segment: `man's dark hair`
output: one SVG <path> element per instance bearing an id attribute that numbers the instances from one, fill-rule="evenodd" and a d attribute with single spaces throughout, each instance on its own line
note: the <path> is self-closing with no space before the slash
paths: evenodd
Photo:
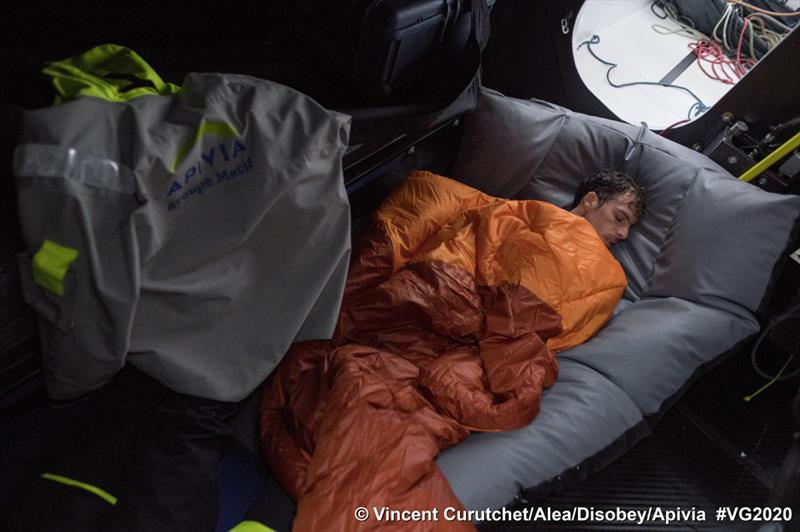
<path id="1" fill-rule="evenodd" d="M 601 204 L 631 191 L 634 195 L 634 212 L 637 219 L 641 219 L 645 209 L 645 189 L 630 177 L 620 171 L 604 169 L 584 179 L 577 188 L 572 206 L 573 210 L 588 192 L 596 192 Z"/>

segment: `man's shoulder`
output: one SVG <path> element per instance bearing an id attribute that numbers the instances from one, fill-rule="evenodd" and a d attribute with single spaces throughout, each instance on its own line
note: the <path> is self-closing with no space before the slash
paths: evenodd
<path id="1" fill-rule="evenodd" d="M 548 232 L 559 232 L 558 241 L 564 246 L 573 250 L 572 256 L 576 263 L 580 263 L 582 268 L 597 268 L 608 271 L 608 278 L 615 284 L 627 283 L 624 271 L 612 253 L 590 222 L 583 217 L 551 203 L 537 200 L 528 200 L 535 201 L 539 219 Z"/>
<path id="2" fill-rule="evenodd" d="M 587 243 L 597 244 L 604 249 L 608 249 L 592 225 L 583 217 L 547 201 L 535 200 L 524 200 L 530 203 L 536 208 L 539 222 L 551 227 L 555 224 L 566 226 L 572 231 L 576 231 L 586 239 Z"/>

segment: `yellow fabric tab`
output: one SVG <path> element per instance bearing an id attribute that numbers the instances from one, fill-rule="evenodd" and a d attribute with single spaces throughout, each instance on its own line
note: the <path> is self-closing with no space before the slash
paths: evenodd
<path id="1" fill-rule="evenodd" d="M 229 532 L 276 532 L 275 530 L 261 523 L 254 521 L 243 521 L 230 530 Z"/>
<path id="2" fill-rule="evenodd" d="M 46 290 L 60 296 L 64 296 L 64 280 L 68 269 L 78 256 L 78 250 L 60 245 L 45 239 L 40 248 L 33 257 L 32 266 L 32 275 L 34 283 Z"/>
<path id="3" fill-rule="evenodd" d="M 42 473 L 41 478 L 49 480 L 69 486 L 80 488 L 96 495 L 112 505 L 116 505 L 117 501 L 117 498 L 102 489 L 92 485 L 63 476 L 50 473 Z"/>
<path id="4" fill-rule="evenodd" d="M 203 136 L 208 135 L 212 135 L 223 138 L 236 138 L 240 136 L 234 127 L 229 124 L 224 122 L 204 121 L 196 131 L 193 137 L 179 149 L 175 159 L 170 170 L 174 174 L 178 167 L 192 149 Z"/>

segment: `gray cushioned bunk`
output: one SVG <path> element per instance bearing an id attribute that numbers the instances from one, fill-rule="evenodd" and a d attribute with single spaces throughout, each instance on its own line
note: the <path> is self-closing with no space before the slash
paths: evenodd
<path id="1" fill-rule="evenodd" d="M 629 287 L 612 320 L 589 342 L 559 354 L 560 372 L 557 383 L 544 394 L 540 415 L 527 427 L 507 433 L 477 433 L 440 455 L 438 462 L 461 501 L 470 509 L 499 508 L 511 502 L 523 487 L 528 494 L 542 494 L 565 479 L 575 480 L 610 461 L 650 432 L 651 425 L 704 367 L 760 329 L 755 314 L 764 299 L 775 264 L 784 256 L 800 213 L 800 197 L 771 194 L 736 179 L 706 157 L 640 127 L 575 113 L 545 102 L 516 100 L 485 89 L 475 112 L 466 119 L 463 141 L 453 177 L 496 196 L 546 200 L 567 207 L 581 178 L 602 168 L 621 169 L 647 188 L 647 211 L 627 240 L 612 249 L 628 275 Z"/>

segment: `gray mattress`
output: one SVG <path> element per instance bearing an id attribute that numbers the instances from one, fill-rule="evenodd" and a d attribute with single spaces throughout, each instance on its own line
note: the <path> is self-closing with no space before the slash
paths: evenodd
<path id="1" fill-rule="evenodd" d="M 610 461 L 648 434 L 652 423 L 702 369 L 760 329 L 754 315 L 765 298 L 776 263 L 784 256 L 800 214 L 800 197 L 771 194 L 736 179 L 705 156 L 660 137 L 645 128 L 579 114 L 545 102 L 516 100 L 485 89 L 475 112 L 466 119 L 463 141 L 453 177 L 488 193 L 504 197 L 542 199 L 567 207 L 581 178 L 602 168 L 621 169 L 647 188 L 647 212 L 626 241 L 612 249 L 628 275 L 629 286 L 611 321 L 592 340 L 560 354 L 560 375 L 555 385 L 544 393 L 540 414 L 529 426 L 508 433 L 477 433 L 439 456 L 438 462 L 460 500 L 470 509 L 498 508 L 509 504 L 523 488 L 527 493 L 542 493 L 568 479 L 575 480 Z"/>

